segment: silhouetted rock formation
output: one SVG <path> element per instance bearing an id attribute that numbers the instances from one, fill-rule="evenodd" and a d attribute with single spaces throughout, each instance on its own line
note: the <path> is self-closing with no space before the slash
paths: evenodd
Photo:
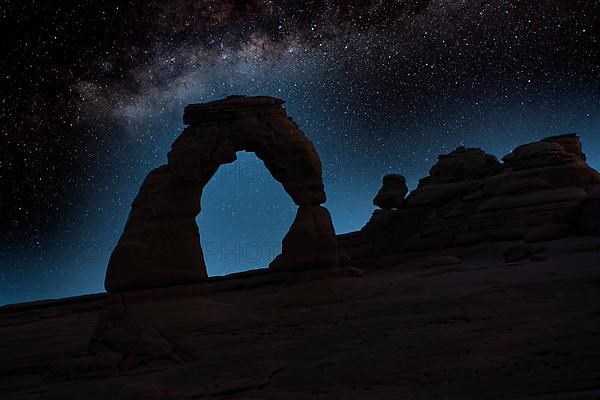
<path id="1" fill-rule="evenodd" d="M 408 192 L 408 188 L 404 176 L 396 174 L 388 174 L 383 177 L 382 187 L 373 200 L 373 204 L 383 209 L 396 209 L 402 206 L 405 197 Z"/>
<path id="2" fill-rule="evenodd" d="M 319 206 L 301 205 L 289 231 L 285 236 L 282 242 L 282 254 L 276 257 L 271 264 L 270 268 L 284 268 L 288 267 L 301 268 L 329 267 L 336 266 L 338 261 L 337 246 L 337 240 L 329 212 L 325 207 Z"/>
<path id="3" fill-rule="evenodd" d="M 459 148 L 447 155 L 442 155 L 432 168 L 428 177 L 421 179 L 417 188 L 409 194 L 397 209 L 390 207 L 375 211 L 371 219 L 361 231 L 339 236 L 339 242 L 342 250 L 357 263 L 396 254 L 395 262 L 443 249 L 494 241 L 512 241 L 537 242 L 580 234 L 599 234 L 600 186 L 600 174 L 586 164 L 580 141 L 575 134 L 549 137 L 541 141 L 520 146 L 503 158 L 503 165 L 493 156 L 478 149 Z M 385 181 L 381 192 L 387 192 Z"/>
<path id="4" fill-rule="evenodd" d="M 286 113 L 280 99 L 268 97 L 251 97 L 233 96 L 226 99 L 203 104 L 190 105 L 185 109 L 184 123 L 189 125 L 175 141 L 168 155 L 168 165 L 163 165 L 150 172 L 143 183 L 135 200 L 123 233 L 110 259 L 105 284 L 108 292 L 161 287 L 199 282 L 206 279 L 206 269 L 195 219 L 200 211 L 202 190 L 221 165 L 235 161 L 237 151 L 252 151 L 261 159 L 276 180 L 280 182 L 299 208 L 295 221 L 283 241 L 282 253 L 273 265 L 279 268 L 330 267 L 337 265 L 337 242 L 329 213 L 326 208 L 320 206 L 326 199 L 322 178 L 322 169 L 319 157 L 313 145 Z"/>
<path id="5" fill-rule="evenodd" d="M 583 235 L 600 235 L 600 187 L 589 192 L 585 198 L 572 207 L 563 211 L 559 216 L 559 220 L 568 224 L 575 229 L 578 234 Z"/>
<path id="6" fill-rule="evenodd" d="M 587 165 L 576 135 L 557 136 L 517 148 L 501 162 L 481 150 L 460 148 L 442 157 L 408 197 L 402 176 L 386 176 L 374 204 L 381 206 L 361 231 L 339 236 L 341 269 L 305 270 L 317 266 L 335 266 L 338 262 L 337 243 L 328 211 L 319 204 L 324 198 L 318 159 L 310 142 L 290 123 L 277 100 L 269 98 L 235 98 L 187 109 L 185 120 L 192 124 L 173 145 L 168 164 L 150 173 L 135 201 L 124 235 L 114 253 L 107 279 L 110 288 L 127 291 L 0 307 L 0 391 L 2 399 L 85 399 L 308 398 L 322 393 L 328 398 L 404 398 L 408 392 L 420 398 L 597 398 L 598 366 L 598 327 L 600 236 L 600 211 L 600 175 Z M 297 216 L 283 242 L 283 251 L 270 268 L 220 277 L 205 278 L 195 223 L 202 187 L 221 162 L 232 162 L 239 148 L 257 152 L 299 205 Z"/>

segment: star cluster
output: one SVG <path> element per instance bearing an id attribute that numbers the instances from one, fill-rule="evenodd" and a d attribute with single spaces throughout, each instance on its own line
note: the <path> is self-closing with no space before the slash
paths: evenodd
<path id="1" fill-rule="evenodd" d="M 323 162 L 329 208 L 339 233 L 361 228 L 373 209 L 371 201 L 385 172 L 403 173 L 413 188 L 439 155 L 461 145 L 480 147 L 500 157 L 519 144 L 553 134 L 578 131 L 593 166 L 600 167 L 600 2 L 594 0 L 502 1 L 441 0 L 199 1 L 75 1 L 4 0 L 0 15 L 6 36 L 2 39 L 0 126 L 0 230 L 0 303 L 100 291 L 106 262 L 123 226 L 132 198 L 148 170 L 164 163 L 169 145 L 182 129 L 181 116 L 185 104 L 213 100 L 230 94 L 271 95 L 285 99 L 288 112 L 317 146 Z M 238 163 L 222 168 L 205 192 L 199 222 L 211 275 L 267 265 L 273 253 L 265 250 L 279 243 L 293 217 L 293 204 L 253 155 L 241 155 Z"/>

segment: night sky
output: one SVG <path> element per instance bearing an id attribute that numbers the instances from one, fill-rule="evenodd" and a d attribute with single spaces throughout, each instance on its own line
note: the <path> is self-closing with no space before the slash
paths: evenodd
<path id="1" fill-rule="evenodd" d="M 462 144 L 502 156 L 519 144 L 560 133 L 579 132 L 592 166 L 600 168 L 600 0 L 512 1 L 508 0 L 280 1 L 181 0 L 157 2 L 2 0 L 0 15 L 2 30 L 0 129 L 0 304 L 102 291 L 107 260 L 123 228 L 132 201 L 145 174 L 165 161 L 169 145 L 182 130 L 181 116 L 185 104 L 214 100 L 231 94 L 270 95 L 286 99 L 286 109 L 316 146 L 322 159 L 329 207 L 338 233 L 356 230 L 365 224 L 374 208 L 371 202 L 380 185 L 382 175 L 392 172 L 404 174 L 413 188 L 439 155 Z M 238 162 L 222 167 L 204 192 L 199 223 L 210 276 L 267 266 L 294 217 L 295 205 L 253 154 L 239 154 Z"/>

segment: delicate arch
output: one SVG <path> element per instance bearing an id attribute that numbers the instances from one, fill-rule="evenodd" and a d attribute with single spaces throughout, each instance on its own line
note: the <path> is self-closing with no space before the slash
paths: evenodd
<path id="1" fill-rule="evenodd" d="M 328 210 L 320 205 L 326 200 L 322 177 L 322 169 L 319 157 L 314 146 L 285 112 L 282 100 L 269 97 L 252 97 L 232 96 L 223 100 L 186 106 L 183 122 L 188 125 L 172 145 L 168 157 L 168 164 L 160 166 L 148 174 L 132 204 L 132 208 L 123 233 L 110 258 L 105 281 L 106 290 L 111 292 L 151 288 L 200 282 L 208 278 L 195 217 L 199 214 L 202 191 L 220 166 L 235 161 L 237 151 L 253 151 L 298 206 L 296 217 L 282 243 L 282 253 L 269 266 L 280 268 L 321 268 L 337 266 L 337 240 Z"/>

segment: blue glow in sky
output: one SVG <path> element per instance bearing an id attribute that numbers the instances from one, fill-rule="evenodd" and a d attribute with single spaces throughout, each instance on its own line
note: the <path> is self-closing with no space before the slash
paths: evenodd
<path id="1" fill-rule="evenodd" d="M 339 129 L 346 123 L 345 115 L 325 116 L 309 120 L 298 114 L 293 97 L 287 106 L 288 112 L 298 121 L 305 132 L 315 143 L 322 159 L 329 209 L 338 233 L 360 229 L 369 218 L 374 208 L 370 201 L 379 188 L 381 178 L 385 173 L 398 172 L 407 176 L 410 187 L 414 188 L 419 178 L 425 176 L 438 155 L 461 145 L 480 147 L 500 157 L 519 144 L 566 132 L 579 132 L 591 166 L 600 167 L 600 142 L 597 131 L 600 126 L 600 105 L 596 103 L 583 107 L 576 101 L 561 103 L 559 109 L 519 103 L 496 108 L 494 113 L 474 113 L 448 108 L 445 121 L 440 117 L 409 132 L 398 133 L 401 127 L 380 134 L 380 139 L 371 140 L 359 149 L 348 152 L 329 129 L 324 132 L 322 120 L 326 120 Z M 183 128 L 174 109 L 173 114 L 156 133 L 158 139 L 149 143 L 144 140 L 134 140 L 126 150 L 133 157 L 110 166 L 95 179 L 108 188 L 99 195 L 94 190 L 78 199 L 84 207 L 83 216 L 73 215 L 73 230 L 41 243 L 27 255 L 6 260 L 14 265 L 14 274 L 3 274 L 3 283 L 24 280 L 37 285 L 6 285 L 0 293 L 0 304 L 102 291 L 104 274 L 110 253 L 121 232 L 129 210 L 129 204 L 135 195 L 145 174 L 165 161 L 170 143 Z M 296 207 L 280 185 L 270 175 L 260 160 L 252 153 L 238 152 L 238 161 L 221 167 L 206 188 L 202 200 L 202 211 L 198 219 L 209 275 L 214 276 L 266 266 L 280 249 L 280 241 L 292 222 Z M 432 136 L 428 132 L 445 129 L 445 134 Z M 160 116 L 155 123 L 160 126 L 164 117 Z"/>
<path id="2" fill-rule="evenodd" d="M 0 184 L 11 191 L 6 197 L 10 206 L 0 222 L 6 233 L 0 244 L 0 304 L 101 292 L 108 259 L 122 231 L 134 197 L 146 173 L 165 162 L 170 145 L 183 129 L 181 117 L 185 105 L 219 99 L 232 94 L 276 96 L 286 100 L 286 110 L 314 143 L 322 160 L 328 207 L 338 234 L 362 228 L 375 208 L 371 203 L 385 173 L 403 173 L 412 189 L 440 155 L 462 145 L 481 148 L 500 158 L 521 144 L 558 134 L 578 132 L 592 167 L 600 168 L 600 79 L 597 2 L 579 0 L 455 2 L 431 1 L 363 2 L 327 0 L 306 8 L 301 1 L 255 2 L 249 7 L 225 0 L 208 4 L 187 0 L 125 4 L 116 9 L 100 1 L 94 14 L 87 7 L 75 10 L 19 4 L 14 21 L 35 16 L 38 23 L 20 24 L 11 29 L 17 49 L 0 78 L 12 89 L 0 108 L 0 133 L 8 138 L 7 155 L 9 176 L 0 169 Z M 295 214 L 295 205 L 253 154 L 238 153 L 239 161 L 221 168 L 205 190 L 199 224 L 210 276 L 268 266 Z M 106 19 L 90 21 L 90 15 L 103 15 Z"/>

